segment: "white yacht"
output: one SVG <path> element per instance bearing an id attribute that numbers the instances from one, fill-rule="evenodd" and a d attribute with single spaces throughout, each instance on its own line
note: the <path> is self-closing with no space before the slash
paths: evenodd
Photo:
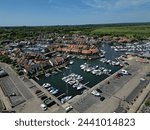
<path id="1" fill-rule="evenodd" d="M 83 84 L 79 84 L 77 87 L 77 90 L 81 90 L 83 88 Z"/>
<path id="2" fill-rule="evenodd" d="M 55 90 L 51 93 L 54 95 L 58 93 L 60 91 L 57 89 L 53 89 Z"/>
<path id="3" fill-rule="evenodd" d="M 46 73 L 45 76 L 45 77 L 49 77 L 51 74 L 50 73 Z"/>
<path id="4" fill-rule="evenodd" d="M 42 85 L 44 88 L 48 88 L 51 87 L 51 84 L 47 83 L 45 83 Z"/>
<path id="5" fill-rule="evenodd" d="M 70 68 L 66 66 L 65 69 L 70 69 Z"/>
<path id="6" fill-rule="evenodd" d="M 76 88 L 77 88 L 79 84 L 79 83 L 80 82 L 76 83 L 71 87 Z"/>
<path id="7" fill-rule="evenodd" d="M 62 80 L 66 82 L 67 84 L 72 85 L 76 83 L 78 81 L 82 81 L 83 79 L 84 78 L 80 75 L 72 73 L 72 74 L 69 75 L 62 78 Z"/>
<path id="8" fill-rule="evenodd" d="M 61 99 L 61 103 L 63 104 L 70 100 L 72 97 L 73 96 L 67 96 Z"/>
<path id="9" fill-rule="evenodd" d="M 70 61 L 69 63 L 71 66 L 74 62 L 75 61 Z"/>

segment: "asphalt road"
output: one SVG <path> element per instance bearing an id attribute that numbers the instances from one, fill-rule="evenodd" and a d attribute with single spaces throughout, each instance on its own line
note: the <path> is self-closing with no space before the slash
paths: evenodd
<path id="1" fill-rule="evenodd" d="M 15 72 L 8 66 L 4 64 L 0 64 L 7 73 L 8 73 L 11 80 L 15 85 L 15 86 L 21 94 L 26 100 L 28 100 L 32 98 L 33 98 L 33 96 L 29 89 L 24 85 L 23 81 L 20 80 Z"/>

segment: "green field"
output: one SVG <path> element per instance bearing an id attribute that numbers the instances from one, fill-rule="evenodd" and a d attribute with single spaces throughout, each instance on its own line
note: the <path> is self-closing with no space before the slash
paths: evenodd
<path id="1" fill-rule="evenodd" d="M 93 34 L 109 35 L 118 36 L 126 36 L 130 38 L 134 37 L 137 38 L 145 38 L 150 37 L 150 24 L 148 27 L 148 25 L 146 26 L 132 26 L 116 27 L 103 27 L 96 29 L 91 32 Z"/>
<path id="2" fill-rule="evenodd" d="M 133 26 L 129 27 L 105 27 L 99 28 L 94 30 L 93 33 L 141 33 L 150 34 L 150 26 Z"/>

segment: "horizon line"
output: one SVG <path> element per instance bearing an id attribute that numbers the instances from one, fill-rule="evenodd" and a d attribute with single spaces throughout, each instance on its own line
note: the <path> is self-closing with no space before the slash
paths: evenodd
<path id="1" fill-rule="evenodd" d="M 95 24 L 90 23 L 88 24 L 63 24 L 49 25 L 12 25 L 2 26 L 4 25 L 0 26 L 0 28 L 11 27 L 49 27 L 64 26 L 85 26 L 94 25 L 92 26 L 96 25 L 94 26 L 99 25 L 112 25 L 123 24 L 121 25 L 126 24 L 150 24 L 150 20 L 149 22 L 120 22 L 116 23 L 118 22 L 110 23 L 101 23 L 97 24 L 99 23 Z"/>

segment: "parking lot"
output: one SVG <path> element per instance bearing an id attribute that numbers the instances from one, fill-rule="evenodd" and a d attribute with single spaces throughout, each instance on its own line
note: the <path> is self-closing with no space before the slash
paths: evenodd
<path id="1" fill-rule="evenodd" d="M 123 100 L 127 98 L 131 101 L 132 98 L 132 101 L 134 96 L 135 98 L 135 93 L 140 92 L 143 87 L 144 86 L 148 84 L 148 83 L 147 79 L 145 83 L 141 82 L 141 85 L 140 83 L 140 79 L 146 75 L 146 74 L 150 69 L 150 68 L 149 64 L 143 64 L 136 62 L 136 59 L 134 58 L 127 61 L 131 64 L 125 69 L 132 75 L 125 75 L 120 77 L 112 76 L 114 77 L 109 79 L 109 84 L 105 82 L 106 83 L 101 84 L 99 87 L 102 92 L 101 96 L 106 98 L 105 99 L 104 101 L 100 101 L 100 98 L 94 96 L 90 94 L 83 97 L 75 103 L 72 103 L 73 106 L 77 111 L 82 112 L 102 112 L 100 113 L 107 112 L 114 112 L 117 108 L 119 111 L 123 111 L 122 110 L 121 106 L 119 109 L 118 107 L 120 104 L 122 107 Z M 134 90 L 136 91 L 133 91 Z"/>
<path id="2" fill-rule="evenodd" d="M 129 104 L 133 104 L 136 99 L 146 86 L 149 84 L 150 80 L 144 80 L 146 81 L 141 81 L 138 85 L 130 94 L 126 99 L 126 100 Z"/>
<path id="3" fill-rule="evenodd" d="M 25 98 L 23 97 L 15 86 L 15 85 L 11 80 L 8 75 L 7 77 L 1 78 L 0 81 L 0 85 L 5 95 L 5 96 L 9 98 L 12 105 L 12 107 L 14 107 L 24 102 L 25 102 Z"/>
<path id="4" fill-rule="evenodd" d="M 29 90 L 19 78 L 17 74 L 9 67 L 5 67 L 6 72 L 8 73 L 12 81 L 13 81 L 19 92 L 21 92 L 21 93 L 26 100 L 28 100 L 32 98 L 33 98 L 33 97 L 30 91 Z"/>

